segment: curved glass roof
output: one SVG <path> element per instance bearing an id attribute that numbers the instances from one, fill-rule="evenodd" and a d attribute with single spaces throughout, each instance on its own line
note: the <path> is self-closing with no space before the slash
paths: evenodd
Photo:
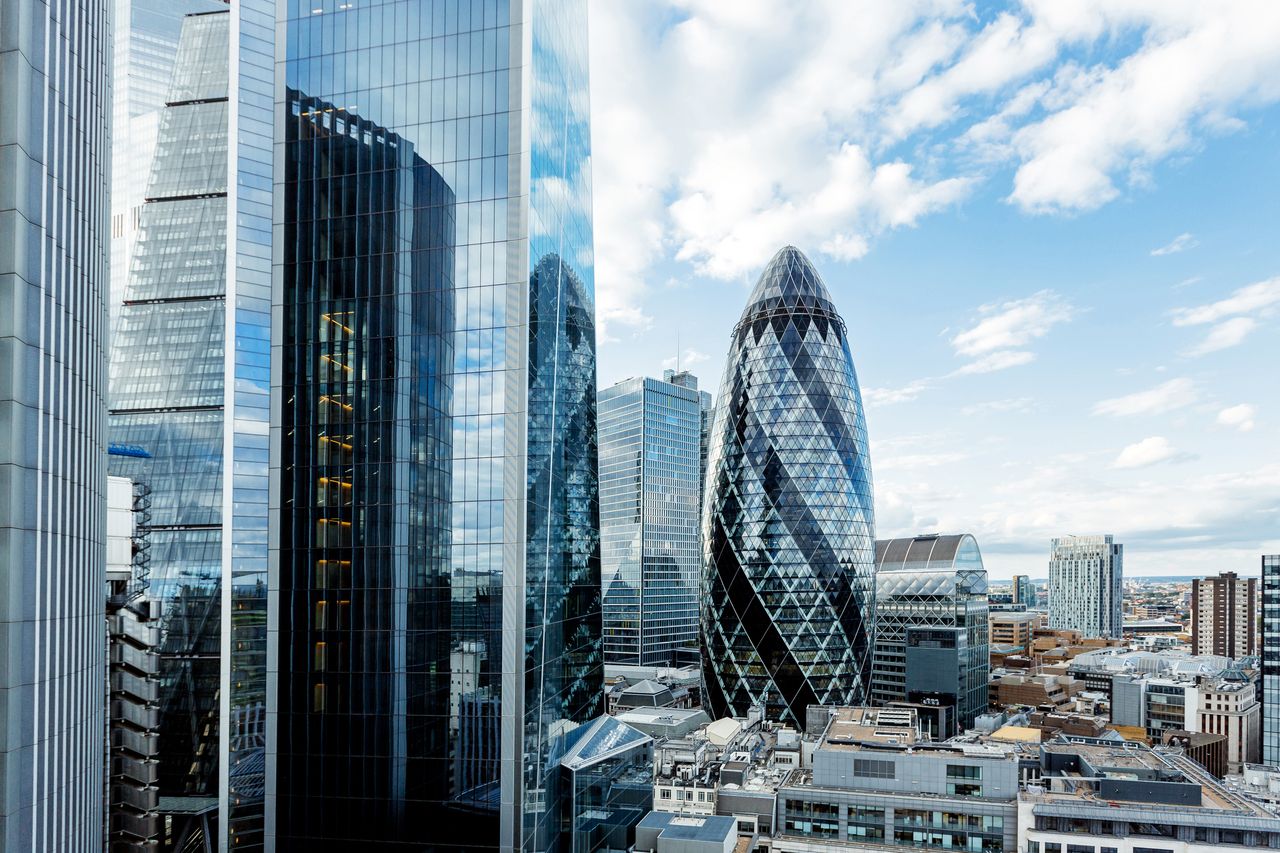
<path id="1" fill-rule="evenodd" d="M 960 569 L 979 570 L 983 568 L 982 558 L 975 538 L 969 534 L 933 535 L 906 538 L 898 538 L 876 541 L 876 571 L 886 571 L 932 569 Z"/>
<path id="2" fill-rule="evenodd" d="M 788 245 L 779 250 L 770 261 L 763 272 L 747 303 L 742 315 L 744 320 L 758 313 L 775 309 L 811 309 L 817 306 L 835 314 L 836 310 L 830 294 L 816 269 L 802 252 L 795 247 Z"/>

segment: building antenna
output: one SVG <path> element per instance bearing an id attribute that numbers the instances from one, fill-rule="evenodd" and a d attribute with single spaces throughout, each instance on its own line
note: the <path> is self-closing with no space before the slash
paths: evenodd
<path id="1" fill-rule="evenodd" d="M 680 359 L 681 355 L 680 338 L 680 332 L 681 331 L 677 330 L 677 344 L 676 367 L 676 373 L 679 374 L 680 372 Z"/>

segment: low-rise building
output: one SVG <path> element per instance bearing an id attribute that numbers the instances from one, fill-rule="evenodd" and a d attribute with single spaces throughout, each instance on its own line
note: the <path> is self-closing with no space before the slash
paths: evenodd
<path id="1" fill-rule="evenodd" d="M 1022 707 L 1047 708 L 1061 712 L 1074 711 L 1075 696 L 1084 689 L 1084 683 L 1068 676 L 1058 675 L 1040 675 L 1004 674 L 991 680 L 989 692 L 989 703 L 996 708 Z"/>
<path id="2" fill-rule="evenodd" d="M 1004 612 L 992 611 L 989 615 L 989 637 L 993 652 L 996 646 L 1017 648 L 1017 654 L 1026 654 L 1030 652 L 1033 635 L 1039 623 L 1039 614 L 1028 612 Z M 992 666 L 996 665 L 993 660 Z"/>
<path id="3" fill-rule="evenodd" d="M 1201 766 L 1177 750 L 1078 738 L 1041 744 L 1041 780 L 1019 795 L 1018 850 L 1026 853 L 1226 853 L 1280 848 L 1280 820 L 1252 801 L 1227 789 Z"/>

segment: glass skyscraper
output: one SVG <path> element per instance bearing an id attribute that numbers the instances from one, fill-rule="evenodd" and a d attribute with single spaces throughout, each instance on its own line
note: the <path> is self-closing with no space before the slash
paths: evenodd
<path id="1" fill-rule="evenodd" d="M 112 16 L 108 0 L 72 0 L 55 4 L 34 0 L 5 0 L 0 13 L 0 98 L 6 113 L 0 135 L 0 419 L 0 850 L 87 853 L 103 848 L 106 528 L 106 353 L 109 280 L 109 158 Z"/>
<path id="2" fill-rule="evenodd" d="M 146 3 L 151 27 L 180 34 L 158 127 L 112 346 L 110 440 L 144 452 L 111 456 L 112 471 L 151 489 L 149 589 L 159 624 L 159 722 L 157 779 L 165 845 L 240 849 L 262 844 L 265 689 L 270 307 L 271 119 L 272 19 L 268 0 L 250 0 L 233 5 L 190 1 L 166 9 Z"/>
<path id="3" fill-rule="evenodd" d="M 989 663 L 987 575 L 976 540 L 969 534 L 879 540 L 876 544 L 876 629 L 870 698 L 879 706 L 894 701 L 945 701 L 955 708 L 955 719 L 965 728 L 987 709 Z M 912 645 L 910 634 L 914 628 L 947 629 L 933 633 L 930 646 Z"/>
<path id="4" fill-rule="evenodd" d="M 1123 544 L 1115 543 L 1112 535 L 1070 536 L 1052 540 L 1048 583 L 1049 628 L 1080 631 L 1085 637 L 1120 637 L 1122 633 L 1123 577 Z"/>
<path id="5" fill-rule="evenodd" d="M 781 249 L 765 268 L 734 330 L 711 435 L 703 525 L 704 578 L 701 623 L 705 700 L 715 716 L 742 714 L 763 703 L 769 717 L 803 725 L 808 704 L 856 705 L 865 702 L 871 660 L 874 613 L 874 507 L 864 411 L 844 323 L 817 271 L 800 251 L 790 246 Z"/>
<path id="6" fill-rule="evenodd" d="M 1280 555 L 1261 555 L 1262 583 L 1261 628 L 1262 638 L 1262 762 L 1269 765 L 1280 765 Z"/>
<path id="7" fill-rule="evenodd" d="M 415 0 L 366 3 L 291 0 L 281 4 L 283 41 L 277 111 L 274 382 L 277 386 L 272 465 L 277 484 L 268 692 L 267 832 L 279 850 L 567 850 L 571 838 L 562 807 L 571 794 L 560 762 L 578 726 L 599 714 L 602 702 L 600 566 L 595 412 L 595 347 L 585 2 Z"/>
<path id="8" fill-rule="evenodd" d="M 701 554 L 699 545 L 704 411 L 709 407 L 709 394 L 697 390 L 696 380 L 687 373 L 670 374 L 667 380 L 639 377 L 625 380 L 599 392 L 599 420 L 604 659 L 611 664 L 673 665 L 678 650 L 697 646 Z"/>

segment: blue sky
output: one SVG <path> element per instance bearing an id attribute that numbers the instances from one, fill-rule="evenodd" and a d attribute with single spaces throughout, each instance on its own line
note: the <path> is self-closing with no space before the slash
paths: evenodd
<path id="1" fill-rule="evenodd" d="M 867 406 L 880 536 L 963 529 L 977 535 L 992 576 L 1044 575 L 1050 536 L 1110 532 L 1126 544 L 1127 574 L 1257 573 L 1259 553 L 1280 552 L 1280 71 L 1280 3 L 1116 0 L 1062 4 L 703 2 L 598 3 L 592 5 L 593 166 L 601 384 L 671 366 L 675 353 L 715 393 L 733 324 L 764 261 L 783 243 L 796 243 L 820 268 L 845 318 Z"/>

